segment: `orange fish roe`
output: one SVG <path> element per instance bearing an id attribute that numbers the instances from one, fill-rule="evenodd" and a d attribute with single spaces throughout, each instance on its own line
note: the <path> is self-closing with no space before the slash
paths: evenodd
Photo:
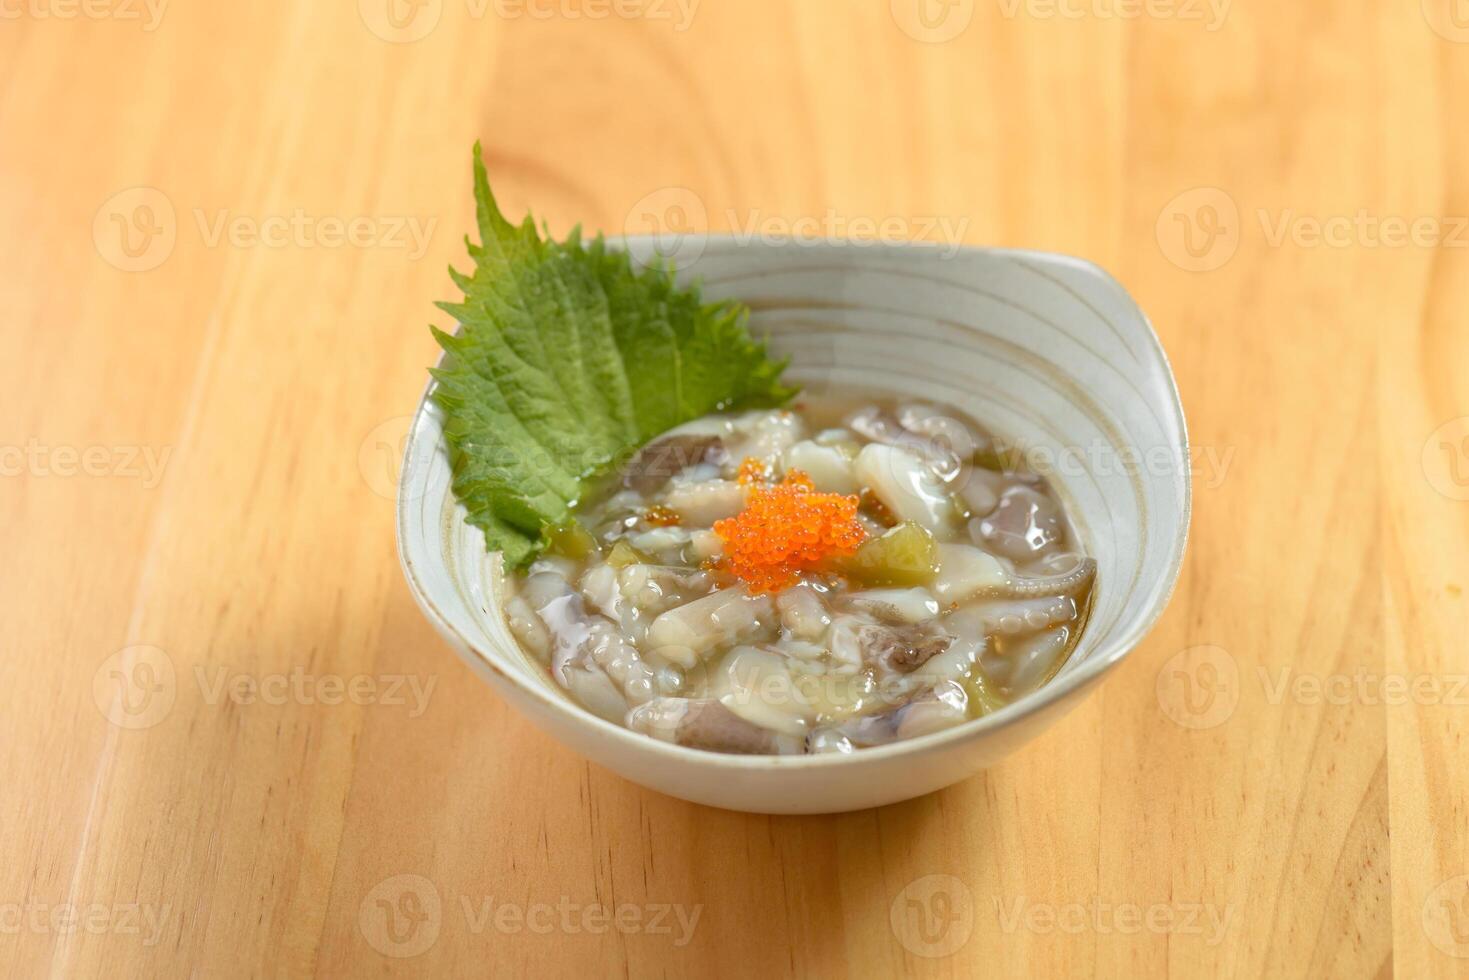
<path id="1" fill-rule="evenodd" d="M 660 504 L 651 507 L 643 513 L 643 519 L 651 525 L 661 527 L 678 526 L 682 521 L 682 516 L 676 510 Z"/>
<path id="2" fill-rule="evenodd" d="M 758 482 L 768 482 L 768 472 L 766 466 L 756 457 L 746 457 L 738 467 L 737 478 L 739 484 L 748 486 Z"/>
<path id="3" fill-rule="evenodd" d="M 799 572 L 811 570 L 826 559 L 853 554 L 866 538 L 866 532 L 856 516 L 859 504 L 858 496 L 816 492 L 810 477 L 793 469 L 779 485 L 760 484 L 746 474 L 762 469 L 757 461 L 747 459 L 740 465 L 740 482 L 752 486 L 744 509 L 735 517 L 717 521 L 712 528 L 725 544 L 725 556 L 720 566 L 746 583 L 752 593 L 778 592 L 795 584 Z"/>

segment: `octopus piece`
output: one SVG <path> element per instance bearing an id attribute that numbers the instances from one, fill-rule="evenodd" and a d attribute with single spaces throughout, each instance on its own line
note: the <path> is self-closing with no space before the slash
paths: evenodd
<path id="1" fill-rule="evenodd" d="M 651 649 L 662 657 L 685 668 L 690 668 L 721 646 L 754 636 L 773 616 L 773 606 L 769 596 L 752 596 L 742 587 L 730 587 L 662 612 L 649 626 L 648 639 Z"/>
<path id="2" fill-rule="evenodd" d="M 655 440 L 642 448 L 629 463 L 623 475 L 623 486 L 646 496 L 657 492 L 674 476 L 695 465 L 706 462 L 721 462 L 724 456 L 724 442 L 719 435 L 691 432 L 670 434 Z"/>
<path id="3" fill-rule="evenodd" d="M 821 598 L 814 589 L 807 585 L 801 584 L 779 593 L 775 600 L 782 627 L 795 639 L 814 642 L 822 639 L 832 621 Z"/>
<path id="4" fill-rule="evenodd" d="M 875 746 L 940 731 L 961 723 L 968 718 L 968 697 L 963 687 L 954 681 L 943 681 L 902 705 L 883 713 L 852 720 L 838 726 L 838 730 L 855 746 Z"/>
<path id="5" fill-rule="evenodd" d="M 1015 636 L 1072 622 L 1078 617 L 1077 601 L 1071 595 L 1048 595 L 1029 599 L 995 600 L 979 602 L 952 613 L 946 620 L 956 632 L 971 634 L 995 634 Z"/>
<path id="6" fill-rule="evenodd" d="M 985 595 L 989 597 L 1013 599 L 1024 599 L 1054 596 L 1080 596 L 1091 584 L 1097 572 L 1097 562 L 1094 558 L 1077 556 L 1073 567 L 1066 571 L 1047 576 L 1033 577 L 1008 576 L 1004 583 L 986 590 Z"/>
<path id="7" fill-rule="evenodd" d="M 794 412 L 782 410 L 750 413 L 735 420 L 734 427 L 744 438 L 734 446 L 729 456 L 732 461 L 737 462 L 747 457 L 753 457 L 768 465 L 777 462 L 784 452 L 804 437 L 805 427 L 801 417 Z"/>
<path id="8" fill-rule="evenodd" d="M 808 734 L 806 745 L 806 753 L 811 754 L 837 753 L 850 754 L 856 750 L 849 739 L 838 730 L 829 728 L 815 730 Z"/>
<path id="9" fill-rule="evenodd" d="M 920 588 L 891 588 L 869 590 L 850 594 L 844 597 L 844 604 L 873 616 L 883 622 L 895 624 L 910 624 L 931 620 L 939 614 L 939 603 L 930 593 Z"/>
<path id="10" fill-rule="evenodd" d="M 981 663 L 986 678 L 1008 690 L 1012 696 L 1034 690 L 1054 672 L 1071 644 L 1072 631 L 1069 627 L 1064 626 L 1039 632 L 1029 636 L 997 643 L 993 651 L 985 654 Z"/>
<path id="11" fill-rule="evenodd" d="M 712 579 L 708 572 L 675 566 L 635 563 L 622 568 L 617 574 L 619 593 L 640 610 L 655 615 L 707 594 L 712 586 Z"/>
<path id="12" fill-rule="evenodd" d="M 785 471 L 800 470 L 810 476 L 816 489 L 821 492 L 845 494 L 857 494 L 862 489 L 853 471 L 852 461 L 842 447 L 825 445 L 809 440 L 804 440 L 796 443 L 784 452 L 783 459 Z"/>
<path id="13" fill-rule="evenodd" d="M 853 467 L 860 482 L 871 490 L 886 509 L 901 520 L 913 521 L 945 538 L 957 522 L 957 515 L 951 499 L 940 479 L 916 452 L 910 449 L 873 443 L 863 447 Z"/>
<path id="14" fill-rule="evenodd" d="M 738 754 L 797 754 L 804 750 L 804 739 L 781 735 L 750 723 L 734 713 L 717 700 L 661 697 L 636 707 L 627 713 L 626 724 L 628 728 L 670 743 L 701 750 Z"/>
<path id="15" fill-rule="evenodd" d="M 899 673 L 909 673 L 921 667 L 932 658 L 945 652 L 955 640 L 952 635 L 929 626 L 873 624 L 858 627 L 857 638 L 865 663 Z"/>
<path id="16" fill-rule="evenodd" d="M 523 594 L 526 601 L 544 623 L 552 639 L 551 666 L 553 676 L 591 708 L 604 716 L 612 708 L 605 696 L 608 686 L 626 699 L 621 708 L 649 700 L 654 694 L 655 673 L 641 658 L 637 650 L 608 619 L 588 612 L 583 597 L 562 577 L 552 572 L 541 572 L 530 576 L 525 583 Z M 600 683 L 599 674 L 608 684 Z"/>
<path id="17" fill-rule="evenodd" d="M 745 488 L 735 481 L 722 480 L 690 481 L 676 480 L 671 483 L 664 499 L 666 505 L 678 513 L 689 527 L 709 528 L 718 520 L 736 515 L 743 508 L 745 501 Z"/>
<path id="18" fill-rule="evenodd" d="M 1056 503 L 1031 486 L 1011 486 L 1001 495 L 995 508 L 986 516 L 970 520 L 970 532 L 976 543 L 1016 562 L 1029 562 L 1041 558 L 1064 543 L 1066 538 L 1064 517 Z"/>
<path id="19" fill-rule="evenodd" d="M 923 432 L 908 428 L 876 408 L 868 408 L 853 415 L 847 421 L 848 427 L 873 443 L 888 447 L 903 449 L 923 462 L 941 482 L 950 482 L 961 473 L 963 459 L 960 455 L 961 447 L 972 440 L 960 438 L 956 432 L 945 430 L 935 417 L 920 419 L 921 411 L 915 407 L 910 410 L 911 421 L 924 426 L 930 431 Z"/>

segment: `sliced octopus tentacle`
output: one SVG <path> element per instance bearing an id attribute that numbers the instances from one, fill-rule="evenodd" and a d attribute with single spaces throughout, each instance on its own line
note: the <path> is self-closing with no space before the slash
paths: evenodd
<path id="1" fill-rule="evenodd" d="M 1025 599 L 1055 596 L 1076 596 L 1090 585 L 1097 572 L 1097 561 L 1089 557 L 1082 557 L 1073 569 L 1059 574 L 1032 578 L 1011 576 L 1004 583 L 987 587 L 975 594 L 975 598 Z"/>
<path id="2" fill-rule="evenodd" d="M 644 703 L 655 695 L 655 672 L 642 659 L 636 648 L 621 635 L 617 626 L 605 617 L 588 613 L 582 596 L 560 575 L 546 572 L 530 576 L 525 583 L 524 596 L 546 625 L 554 642 L 551 661 L 553 673 L 565 688 L 571 689 L 571 671 L 595 669 L 605 674 L 617 690 L 633 703 Z"/>
<path id="3" fill-rule="evenodd" d="M 693 699 L 674 697 L 660 697 L 631 709 L 625 720 L 628 728 L 677 745 L 703 750 L 739 754 L 794 754 L 803 751 L 805 740 L 792 738 L 753 724 L 737 715 L 716 699 Z"/>

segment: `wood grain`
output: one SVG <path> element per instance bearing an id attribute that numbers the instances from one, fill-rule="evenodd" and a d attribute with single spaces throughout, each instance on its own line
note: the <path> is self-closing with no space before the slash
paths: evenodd
<path id="1" fill-rule="evenodd" d="M 0 718 L 0 958 L 12 975 L 915 975 L 1456 976 L 1469 966 L 1469 698 L 1463 680 L 1469 498 L 1469 250 L 1469 30 L 1450 2 L 1275 3 L 1175 4 L 1017 0 L 882 3 L 627 0 L 612 17 L 595 1 L 392 3 L 416 41 L 400 44 L 381 4 L 166 4 L 155 22 L 139 2 L 0 4 L 0 541 Z M 480 138 L 507 211 L 533 206 L 552 228 L 780 230 L 803 216 L 838 230 L 889 220 L 900 236 L 1056 250 L 1091 257 L 1117 274 L 1152 317 L 1176 370 L 1195 444 L 1195 519 L 1185 573 L 1166 618 L 1102 690 L 1052 731 L 994 770 L 934 796 L 876 811 L 813 819 L 716 812 L 652 794 L 589 766 L 514 715 L 455 660 L 414 607 L 396 566 L 391 489 L 395 454 L 435 350 L 426 328 L 469 226 L 468 149 Z"/>

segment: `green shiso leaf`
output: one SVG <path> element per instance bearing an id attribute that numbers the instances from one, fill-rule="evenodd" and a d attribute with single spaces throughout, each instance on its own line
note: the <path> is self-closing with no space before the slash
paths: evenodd
<path id="1" fill-rule="evenodd" d="M 542 238 L 529 215 L 518 227 L 507 221 L 496 205 L 477 143 L 474 149 L 474 187 L 480 244 L 466 241 L 474 267 L 470 275 L 449 271 L 464 297 L 458 302 L 437 304 L 460 323 L 456 334 L 432 331 L 447 354 L 442 367 L 430 371 L 437 382 L 433 396 L 445 413 L 455 495 L 468 508 L 470 524 L 483 529 L 489 550 L 502 552 L 509 569 L 527 565 L 545 546 L 544 530 L 564 523 L 592 480 L 657 435 L 713 411 L 780 406 L 796 393 L 779 382 L 786 362 L 773 360 L 748 331 L 748 309 L 735 302 L 703 303 L 697 287 L 679 288 L 669 267 L 635 268 L 625 251 L 609 248 L 600 236 L 585 244 L 576 230 L 562 243 Z"/>

